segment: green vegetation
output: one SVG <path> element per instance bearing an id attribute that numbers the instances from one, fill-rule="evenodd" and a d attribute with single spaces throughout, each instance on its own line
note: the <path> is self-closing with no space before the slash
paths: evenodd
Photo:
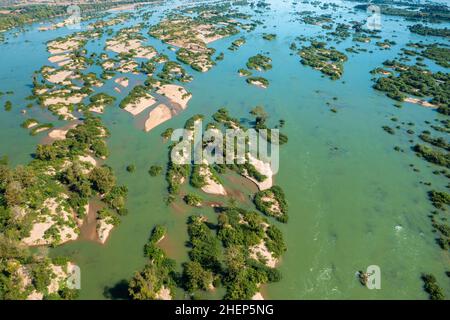
<path id="1" fill-rule="evenodd" d="M 24 128 L 31 128 L 29 127 L 34 126 L 38 124 L 38 121 L 36 119 L 32 118 L 30 118 L 26 119 L 23 123 L 22 121 L 21 127 Z"/>
<path id="2" fill-rule="evenodd" d="M 218 273 L 222 269 L 218 259 L 220 251 L 220 243 L 205 223 L 205 218 L 200 216 L 191 216 L 188 220 L 189 246 L 191 249 L 189 252 L 189 257 L 191 261 L 183 265 L 183 283 L 187 291 L 192 292 L 199 289 L 205 290 L 211 286 L 213 281 L 213 273 Z"/>
<path id="3" fill-rule="evenodd" d="M 30 129 L 30 134 L 34 136 L 43 131 L 53 128 L 53 124 L 49 123 L 44 123 L 46 124 L 40 124 L 36 126 L 33 127 L 31 131 Z"/>
<path id="4" fill-rule="evenodd" d="M 238 72 L 240 76 L 244 76 L 247 77 L 252 75 L 252 72 L 246 69 L 242 69 L 242 68 L 238 70 Z"/>
<path id="5" fill-rule="evenodd" d="M 410 32 L 418 34 L 424 36 L 434 36 L 450 38 L 450 29 L 446 28 L 442 29 L 437 28 L 433 28 L 419 24 L 414 24 L 416 25 L 409 26 L 409 28 Z"/>
<path id="6" fill-rule="evenodd" d="M 255 195 L 254 200 L 257 209 L 269 216 L 276 218 L 278 221 L 286 223 L 288 219 L 287 212 L 287 205 L 284 193 L 282 189 L 278 186 L 274 186 L 269 189 L 260 191 Z"/>
<path id="7" fill-rule="evenodd" d="M 275 39 L 276 39 L 276 34 L 264 34 L 263 37 L 263 39 L 270 41 L 271 41 Z"/>
<path id="8" fill-rule="evenodd" d="M 242 37 L 232 42 L 231 46 L 228 48 L 229 50 L 234 51 L 238 49 L 240 47 L 246 43 L 246 41 L 244 37 Z"/>
<path id="9" fill-rule="evenodd" d="M 268 57 L 261 54 L 257 54 L 256 56 L 253 56 L 249 58 L 247 63 L 246 65 L 248 69 L 256 70 L 261 71 L 266 71 L 271 69 L 272 67 L 272 63 L 271 65 L 272 60 Z"/>
<path id="10" fill-rule="evenodd" d="M 165 139 L 169 139 L 171 137 L 174 130 L 173 128 L 167 128 L 162 134 L 161 132 L 161 137 Z"/>
<path id="11" fill-rule="evenodd" d="M 450 21 L 450 12 L 447 6 L 442 4 L 431 4 L 426 3 L 422 4 L 420 3 L 414 4 L 410 2 L 407 7 L 390 6 L 392 2 L 383 2 L 379 5 L 381 14 L 384 15 L 399 16 L 409 20 L 415 20 L 431 22 L 441 22 Z M 356 9 L 367 11 L 368 4 L 361 4 L 354 7 Z M 405 4 L 399 1 L 397 1 L 398 4 Z"/>
<path id="12" fill-rule="evenodd" d="M 423 288 L 429 295 L 430 300 L 444 300 L 445 298 L 443 291 L 439 286 L 435 277 L 431 274 L 422 274 L 421 278 L 423 279 L 424 284 Z"/>
<path id="13" fill-rule="evenodd" d="M 444 167 L 450 168 L 450 155 L 449 153 L 445 154 L 426 146 L 418 144 L 417 144 L 413 147 L 413 151 L 415 151 L 417 155 L 423 158 L 427 161 Z"/>
<path id="14" fill-rule="evenodd" d="M 8 100 L 7 102 L 6 100 L 4 107 L 5 111 L 11 111 L 12 107 L 12 102 Z"/>
<path id="15" fill-rule="evenodd" d="M 250 77 L 246 79 L 246 81 L 249 85 L 250 84 L 262 87 L 262 88 L 266 88 L 269 86 L 270 82 L 266 78 L 260 77 Z"/>
<path id="16" fill-rule="evenodd" d="M 434 61 L 439 65 L 446 68 L 450 68 L 450 49 L 446 47 L 441 47 L 437 45 L 429 45 L 431 46 L 427 46 L 425 50 L 421 53 L 423 57 L 425 57 Z"/>
<path id="17" fill-rule="evenodd" d="M 116 98 L 105 93 L 97 93 L 89 98 L 90 104 L 88 105 L 88 109 L 92 108 L 90 107 L 107 106 L 112 104 L 115 102 Z"/>
<path id="18" fill-rule="evenodd" d="M 276 258 L 280 256 L 286 249 L 281 233 L 276 227 L 270 226 L 265 230 L 267 222 L 257 214 L 233 207 L 234 208 L 224 208 L 224 211 L 219 215 L 218 232 L 218 236 L 225 248 L 225 270 L 223 280 L 226 290 L 225 299 L 250 299 L 258 290 L 260 284 L 279 281 L 281 277 L 278 271 L 265 265 L 265 258 L 253 253 L 253 248 L 258 245 L 263 241 L 271 255 Z"/>
<path id="19" fill-rule="evenodd" d="M 444 211 L 449 204 L 450 206 L 450 194 L 449 194 L 445 192 L 441 192 L 432 190 L 428 194 L 430 200 L 436 208 L 443 209 Z"/>
<path id="20" fill-rule="evenodd" d="M 446 89 L 445 84 L 449 78 L 449 74 L 440 72 L 434 73 L 416 66 L 408 66 L 400 63 L 394 60 L 392 61 L 388 60 L 383 63 L 387 68 L 392 68 L 400 74 L 397 76 L 391 75 L 387 77 L 381 77 L 377 79 L 374 88 L 380 91 L 386 92 L 388 97 L 400 101 L 402 101 L 409 95 L 421 97 L 432 97 L 431 103 L 437 105 L 447 105 L 450 100 L 450 92 Z"/>
<path id="21" fill-rule="evenodd" d="M 193 165 L 193 167 L 190 179 L 190 184 L 195 188 L 201 188 L 205 186 L 206 184 L 205 178 L 204 175 L 201 174 L 202 166 L 203 165 Z"/>
<path id="22" fill-rule="evenodd" d="M 174 288 L 175 290 L 177 276 L 175 270 L 175 262 L 167 257 L 163 250 L 162 250 L 155 245 L 163 238 L 166 232 L 165 228 L 161 226 L 156 226 L 152 231 L 150 238 L 144 248 L 145 255 L 149 260 L 147 264 L 142 271 L 135 273 L 134 277 L 130 280 L 128 289 L 130 297 L 135 300 L 171 299 L 174 295 Z M 167 294 L 164 290 L 168 290 Z"/>
<path id="23" fill-rule="evenodd" d="M 182 82 L 188 82 L 192 81 L 192 78 L 180 64 L 176 62 L 172 61 L 167 61 L 164 65 L 161 72 L 157 75 L 159 78 L 163 80 L 168 82 L 172 82 L 176 80 Z"/>
<path id="24" fill-rule="evenodd" d="M 309 66 L 320 71 L 324 74 L 328 76 L 333 80 L 337 80 L 342 76 L 344 68 L 343 67 L 343 62 L 347 61 L 347 56 L 333 48 L 326 48 L 326 43 L 313 41 L 309 47 L 303 47 L 299 52 L 301 58 L 301 64 Z"/>
<path id="25" fill-rule="evenodd" d="M 169 162 L 166 175 L 166 179 L 169 185 L 168 190 L 170 195 L 171 194 L 177 194 L 179 191 L 180 186 L 185 182 L 189 175 L 189 166 L 187 165 L 180 165 L 176 164 L 171 161 L 169 161 Z"/>
<path id="26" fill-rule="evenodd" d="M 446 140 L 446 139 L 442 137 L 434 138 L 429 135 L 429 134 L 423 133 L 419 135 L 419 137 L 420 139 L 433 145 L 440 148 L 450 151 L 450 145 Z"/>
<path id="27" fill-rule="evenodd" d="M 183 199 L 186 203 L 187 204 L 194 207 L 200 207 L 202 204 L 203 199 L 199 196 L 194 194 L 188 193 L 190 194 L 185 195 Z"/>
<path id="28" fill-rule="evenodd" d="M 131 173 L 135 172 L 136 168 L 137 167 L 133 164 L 131 164 L 127 166 L 126 169 L 127 171 Z"/>
<path id="29" fill-rule="evenodd" d="M 157 176 L 161 174 L 163 169 L 161 166 L 156 165 L 152 165 L 149 170 L 149 174 L 153 177 Z"/>
<path id="30" fill-rule="evenodd" d="M 120 108 L 125 108 L 127 105 L 137 103 L 140 99 L 148 96 L 149 95 L 148 90 L 145 86 L 139 85 L 133 88 L 128 95 L 128 96 L 123 99 L 120 103 Z"/>

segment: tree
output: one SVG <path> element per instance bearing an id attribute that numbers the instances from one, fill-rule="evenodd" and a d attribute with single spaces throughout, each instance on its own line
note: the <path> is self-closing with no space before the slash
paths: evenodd
<path id="1" fill-rule="evenodd" d="M 22 185 L 17 181 L 11 181 L 7 186 L 5 192 L 4 197 L 8 206 L 11 207 L 16 206 L 22 204 L 23 200 L 23 193 L 24 191 Z"/>
<path id="2" fill-rule="evenodd" d="M 256 127 L 260 127 L 264 126 L 268 116 L 266 112 L 262 106 L 257 106 L 251 110 L 250 113 L 252 115 L 255 117 L 256 125 Z"/>
<path id="3" fill-rule="evenodd" d="M 147 265 L 142 272 L 137 272 L 130 282 L 129 285 L 129 293 L 132 299 L 139 300 L 151 300 L 156 299 L 156 296 L 161 287 L 161 283 L 159 282 L 156 268 L 152 265 Z"/>
<path id="4" fill-rule="evenodd" d="M 104 194 L 110 191 L 115 184 L 115 178 L 110 167 L 106 166 L 101 166 L 103 167 L 97 167 L 92 170 L 89 176 L 89 180 L 90 180 L 92 184 L 92 188 L 102 194 Z"/>
<path id="5" fill-rule="evenodd" d="M 189 261 L 183 265 L 183 273 L 184 285 L 187 291 L 192 292 L 200 289 L 203 290 L 207 290 L 211 285 L 213 280 L 213 276 L 212 272 L 204 269 L 198 262 L 194 261 Z"/>

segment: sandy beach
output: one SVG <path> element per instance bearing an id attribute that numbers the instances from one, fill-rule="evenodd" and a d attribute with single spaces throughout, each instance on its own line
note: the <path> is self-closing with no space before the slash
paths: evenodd
<path id="1" fill-rule="evenodd" d="M 172 114 L 170 108 L 163 104 L 160 104 L 149 113 L 149 116 L 145 123 L 145 129 L 143 129 L 147 132 L 151 130 L 162 123 L 171 119 L 172 118 Z"/>
<path id="2" fill-rule="evenodd" d="M 151 106 L 156 103 L 156 101 L 152 95 L 148 94 L 146 95 L 148 96 L 140 98 L 136 103 L 127 105 L 124 109 L 126 111 L 130 113 L 134 116 L 135 116 L 139 114 Z"/>
<path id="3" fill-rule="evenodd" d="M 258 186 L 259 190 L 265 190 L 271 188 L 273 184 L 273 174 L 270 163 L 267 163 L 255 158 L 249 153 L 248 154 L 248 160 L 250 164 L 252 164 L 259 173 L 267 177 L 264 181 L 260 182 L 255 179 L 254 178 L 247 175 L 246 176 L 247 178 L 251 180 Z"/>
<path id="4" fill-rule="evenodd" d="M 157 93 L 166 96 L 171 102 L 179 105 L 182 109 L 186 109 L 188 103 L 192 96 L 181 86 L 169 84 L 170 85 L 164 85 L 160 87 L 157 91 Z"/>
<path id="5" fill-rule="evenodd" d="M 416 98 L 408 97 L 409 98 L 405 98 L 404 101 L 405 102 L 421 105 L 421 106 L 429 108 L 437 108 L 437 106 L 432 104 L 429 102 L 428 101 Z"/>
<path id="6" fill-rule="evenodd" d="M 37 245 L 46 245 L 51 244 L 54 240 L 51 238 L 45 239 L 44 236 L 47 230 L 49 229 L 57 223 L 57 219 L 62 219 L 67 222 L 73 217 L 73 213 L 69 213 L 63 209 L 55 198 L 50 198 L 44 201 L 44 207 L 48 209 L 50 213 L 47 215 L 39 217 L 39 222 L 34 223 L 30 232 L 30 235 L 22 240 L 25 244 L 32 246 Z M 72 228 L 66 225 L 63 225 L 58 228 L 60 239 L 59 244 L 64 243 L 68 241 L 74 240 L 78 238 L 78 234 L 75 228 Z"/>

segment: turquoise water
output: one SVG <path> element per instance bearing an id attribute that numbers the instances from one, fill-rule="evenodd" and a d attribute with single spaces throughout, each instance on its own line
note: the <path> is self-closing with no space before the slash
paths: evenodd
<path id="1" fill-rule="evenodd" d="M 165 165 L 167 158 L 167 146 L 159 136 L 168 127 L 179 128 L 191 115 L 200 113 L 210 117 L 220 106 L 226 106 L 234 116 L 246 119 L 253 106 L 263 105 L 269 114 L 271 123 L 275 125 L 279 118 L 287 120 L 284 131 L 289 137 L 289 143 L 281 148 L 279 172 L 274 181 L 285 190 L 289 205 L 290 223 L 279 226 L 284 233 L 288 248 L 280 263 L 283 281 L 264 287 L 264 296 L 275 299 L 426 299 L 426 294 L 422 290 L 421 272 L 433 273 L 449 297 L 450 287 L 444 272 L 449 268 L 449 256 L 435 244 L 428 215 L 432 208 L 425 194 L 430 189 L 419 182 L 431 182 L 434 189 L 445 189 L 445 178 L 433 175 L 434 167 L 416 157 L 409 149 L 409 140 L 418 138 L 406 133 L 407 124 L 393 136 L 386 134 L 380 126 L 393 124 L 389 119 L 396 116 L 400 122 L 413 122 L 416 134 L 426 129 L 425 120 L 432 121 L 440 116 L 432 110 L 405 103 L 402 109 L 394 108 L 392 100 L 373 90 L 369 72 L 387 59 L 393 59 L 406 42 L 439 40 L 410 34 L 403 19 L 400 23 L 391 17 L 383 17 L 382 37 L 395 40 L 397 44 L 390 50 L 380 50 L 373 44 L 360 44 L 374 53 L 349 54 L 343 78 L 335 82 L 322 77 L 320 73 L 300 64 L 299 57 L 290 55 L 289 45 L 299 35 L 314 35 L 321 32 L 321 28 L 292 21 L 292 12 L 312 9 L 310 5 L 273 1 L 270 13 L 258 18 L 266 22 L 267 28 L 260 27 L 245 36 L 248 43 L 235 52 L 225 50 L 239 35 L 214 42 L 211 46 L 225 53 L 225 59 L 207 73 L 201 74 L 189 69 L 195 80 L 185 86 L 193 96 L 186 111 L 148 133 L 140 130 L 137 121 L 117 107 L 109 108 L 102 117 L 111 134 L 108 144 L 111 154 L 107 162 L 115 170 L 119 181 L 129 188 L 128 215 L 113 232 L 105 246 L 83 239 L 52 250 L 52 254 L 67 254 L 81 267 L 82 277 L 81 299 L 121 298 L 124 294 L 124 282 L 145 264 L 142 249 L 154 224 L 168 225 L 168 237 L 162 244 L 170 256 L 180 262 L 187 261 L 185 243 L 187 236 L 185 223 L 188 215 L 199 212 L 178 202 L 168 208 L 164 203 L 166 185 L 163 176 L 151 178 L 146 171 L 153 164 Z M 24 98 L 29 94 L 32 72 L 48 62 L 44 41 L 72 32 L 66 29 L 37 33 L 36 26 L 1 46 L 1 61 L 9 61 L 0 65 L 0 91 L 14 90 L 15 95 L 0 97 L 0 102 L 10 99 L 16 107 L 10 112 L 1 111 L 0 123 L 3 137 L 0 154 L 8 154 L 13 164 L 25 163 L 44 134 L 32 137 L 19 126 L 24 117 L 20 112 L 27 103 Z M 249 85 L 236 73 L 255 53 L 267 53 L 273 60 L 273 69 L 263 74 L 272 83 L 266 91 Z M 378 265 L 381 269 L 382 290 L 369 290 L 359 284 L 354 273 L 371 265 Z M 29 112 L 30 116 L 54 121 L 54 117 L 34 106 Z M 363 20 L 365 13 L 348 14 L 348 10 L 342 10 L 342 21 Z M 151 39 L 147 42 L 174 59 L 174 54 L 157 40 Z M 260 37 L 264 32 L 277 34 L 277 40 L 270 42 Z M 341 51 L 355 43 L 349 39 L 334 46 Z M 87 50 L 99 52 L 104 46 L 93 43 L 87 46 Z M 124 168 L 132 162 L 138 168 L 134 174 L 127 173 Z M 235 196 L 246 206 L 251 206 L 243 192 Z M 212 209 L 201 209 L 202 213 L 214 220 Z M 150 23 L 156 22 L 160 12 L 168 7 L 158 8 Z M 392 150 L 396 144 L 407 151 L 403 154 Z M 327 102 L 337 109 L 337 113 L 330 112 Z M 239 188 L 245 192 L 254 186 L 246 185 Z M 99 91 L 109 91 L 113 87 L 106 85 Z M 414 172 L 409 164 L 414 164 L 421 172 Z M 441 68 L 427 61 L 435 71 Z M 233 185 L 233 180 L 226 180 L 226 186 Z M 136 77 L 136 83 L 143 80 Z"/>

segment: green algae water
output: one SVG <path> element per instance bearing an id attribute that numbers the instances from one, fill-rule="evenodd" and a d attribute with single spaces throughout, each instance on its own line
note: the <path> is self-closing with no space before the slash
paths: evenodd
<path id="1" fill-rule="evenodd" d="M 283 232 L 288 249 L 279 264 L 282 275 L 280 282 L 263 286 L 263 293 L 266 299 L 426 299 L 420 276 L 423 271 L 435 274 L 446 295 L 450 297 L 450 286 L 445 274 L 449 266 L 449 255 L 436 245 L 427 214 L 434 209 L 425 195 L 429 189 L 422 181 L 445 189 L 445 179 L 431 173 L 436 168 L 418 158 L 411 152 L 408 134 L 387 135 L 381 128 L 394 116 L 404 123 L 413 122 L 416 133 L 426 129 L 425 121 L 444 118 L 433 110 L 406 103 L 398 110 L 384 94 L 373 90 L 370 71 L 387 59 L 393 59 L 406 43 L 434 40 L 409 33 L 406 27 L 410 23 L 395 17 L 383 18 L 381 37 L 390 39 L 395 36 L 396 45 L 390 50 L 381 50 L 373 44 L 361 44 L 372 52 L 348 54 L 349 59 L 344 65 L 344 75 L 340 80 L 332 81 L 311 68 L 302 66 L 298 55 L 292 53 L 288 46 L 299 36 L 315 36 L 320 28 L 295 22 L 293 12 L 312 10 L 324 13 L 309 4 L 271 0 L 271 10 L 257 17 L 265 24 L 246 34 L 246 44 L 233 53 L 227 49 L 238 35 L 213 42 L 210 46 L 226 54 L 223 60 L 205 74 L 187 70 L 195 79 L 184 86 L 193 95 L 187 110 L 147 133 L 141 130 L 136 120 L 116 106 L 107 108 L 102 118 L 111 135 L 107 142 L 111 153 L 106 163 L 114 169 L 119 182 L 129 188 L 127 206 L 129 213 L 113 231 L 105 245 L 82 238 L 50 250 L 50 255 L 66 255 L 81 268 L 81 286 L 80 299 L 127 299 L 127 283 L 134 273 L 144 266 L 143 248 L 155 224 L 167 225 L 168 234 L 161 244 L 167 254 L 179 264 L 188 260 L 186 221 L 189 216 L 200 211 L 214 222 L 216 213 L 211 209 L 193 209 L 178 201 L 168 207 L 165 203 L 167 185 L 163 175 L 152 178 L 147 171 L 154 163 L 165 167 L 168 156 L 167 143 L 159 136 L 166 128 L 182 128 L 185 121 L 194 114 L 204 114 L 208 119 L 219 107 L 226 106 L 234 117 L 250 121 L 249 112 L 254 106 L 263 105 L 273 126 L 280 119 L 286 119 L 284 131 L 290 141 L 280 149 L 280 168 L 274 182 L 284 189 L 289 206 L 290 222 L 278 226 Z M 0 154 L 7 154 L 13 164 L 26 163 L 31 159 L 30 155 L 45 134 L 32 137 L 19 125 L 24 119 L 20 111 L 26 104 L 25 98 L 29 93 L 32 73 L 47 63 L 46 41 L 72 33 L 65 28 L 39 33 L 36 24 L 1 46 L 0 91 L 14 90 L 14 96 L 1 96 L 0 101 L 11 100 L 16 107 L 10 112 L 1 111 L 2 142 Z M 271 83 L 266 90 L 248 85 L 237 74 L 237 69 L 245 67 L 246 59 L 258 53 L 266 54 L 273 60 L 273 69 L 263 74 Z M 360 285 L 356 273 L 370 265 L 378 265 L 381 270 L 381 290 L 370 290 Z M 256 187 L 249 182 L 236 186 L 237 178 L 230 175 L 225 178 L 225 188 L 237 190 L 233 196 L 244 207 L 253 207 L 245 191 L 256 192 Z M 148 6 L 153 13 L 148 23 L 156 23 L 164 11 L 184 2 Z M 366 13 L 342 10 L 341 21 L 364 20 Z M 43 110 L 35 107 L 27 111 L 31 117 L 58 123 Z M 175 54 L 158 40 L 150 38 L 146 42 L 175 60 Z M 350 37 L 335 46 L 340 52 L 353 45 Z M 127 92 L 115 93 L 112 86 L 105 85 L 101 90 L 123 98 Z M 95 41 L 87 45 L 87 50 L 99 53 L 103 49 Z M 274 33 L 278 37 L 272 41 L 262 40 L 262 33 Z M 207 298 L 220 298 L 224 292 L 220 288 Z M 136 165 L 136 172 L 128 173 L 125 169 L 128 164 Z M 432 71 L 446 69 L 429 62 Z M 130 77 L 130 89 L 141 80 Z M 209 201 L 227 202 L 217 197 L 207 197 Z M 394 151 L 394 146 L 403 147 L 405 154 Z M 336 1 L 340 5 L 351 7 L 352 3 Z M 327 101 L 336 109 L 337 113 L 330 112 Z M 138 22 L 133 20 L 119 27 L 130 26 Z M 181 291 L 176 298 L 186 298 Z M 419 170 L 413 172 L 411 164 Z"/>

